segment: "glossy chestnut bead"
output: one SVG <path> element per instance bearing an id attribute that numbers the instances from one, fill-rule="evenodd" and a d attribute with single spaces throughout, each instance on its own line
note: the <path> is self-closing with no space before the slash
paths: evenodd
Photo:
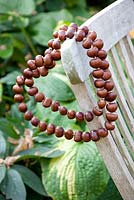
<path id="1" fill-rule="evenodd" d="M 97 35 L 95 31 L 91 31 L 93 32 L 89 32 L 88 37 L 89 38 L 93 41 L 97 38 Z"/>
<path id="2" fill-rule="evenodd" d="M 81 42 L 85 36 L 85 32 L 82 30 L 78 30 L 75 36 L 76 41 Z"/>
<path id="3" fill-rule="evenodd" d="M 100 138 L 97 133 L 97 130 L 93 130 L 92 132 L 91 130 L 91 140 L 97 142 Z"/>
<path id="4" fill-rule="evenodd" d="M 101 98 L 105 98 L 106 97 L 108 93 L 106 89 L 100 89 L 98 90 L 97 91 L 97 96 L 99 96 Z"/>
<path id="5" fill-rule="evenodd" d="M 33 96 L 37 94 L 38 92 L 38 88 L 36 87 L 32 87 L 27 90 L 29 91 L 27 91 L 30 96 Z"/>
<path id="6" fill-rule="evenodd" d="M 48 68 L 50 66 L 53 64 L 53 59 L 51 55 L 52 54 L 47 54 L 43 57 L 44 65 L 44 66 Z"/>
<path id="7" fill-rule="evenodd" d="M 14 97 L 14 101 L 17 102 L 22 103 L 20 102 L 24 101 L 24 96 L 20 94 L 15 94 Z"/>
<path id="8" fill-rule="evenodd" d="M 35 94 L 34 98 L 35 96 L 35 101 L 38 102 L 42 102 L 45 97 L 43 93 L 40 92 L 36 94 Z"/>
<path id="9" fill-rule="evenodd" d="M 73 28 L 76 32 L 78 29 L 78 25 L 75 23 L 71 23 L 69 26 L 69 28 Z"/>
<path id="10" fill-rule="evenodd" d="M 61 25 L 59 29 L 60 30 L 62 30 L 67 31 L 68 29 L 68 25 L 67 27 L 64 23 L 64 25 Z"/>
<path id="11" fill-rule="evenodd" d="M 51 47 L 52 48 L 53 43 L 54 39 L 50 39 L 48 42 L 48 47 Z"/>
<path id="12" fill-rule="evenodd" d="M 28 65 L 29 69 L 33 70 L 37 68 L 37 66 L 35 64 L 35 60 L 28 60 L 27 63 L 27 67 Z"/>
<path id="13" fill-rule="evenodd" d="M 64 135 L 64 131 L 63 127 L 61 127 L 57 126 L 55 129 L 55 135 L 58 137 L 62 137 Z"/>
<path id="14" fill-rule="evenodd" d="M 51 54 L 52 50 L 52 48 L 49 48 L 45 50 L 44 55 Z"/>
<path id="15" fill-rule="evenodd" d="M 107 110 L 110 112 L 115 112 L 117 109 L 117 104 L 115 103 L 110 103 L 106 105 Z"/>
<path id="16" fill-rule="evenodd" d="M 34 83 L 34 80 L 32 78 L 28 79 L 26 77 L 25 81 L 25 85 L 29 87 L 32 87 Z"/>
<path id="17" fill-rule="evenodd" d="M 64 41 L 66 38 L 66 34 L 65 30 L 59 30 L 58 35 L 58 37 L 60 41 Z"/>
<path id="18" fill-rule="evenodd" d="M 24 114 L 24 119 L 28 121 L 30 121 L 32 119 L 33 115 L 31 111 L 27 110 Z"/>
<path id="19" fill-rule="evenodd" d="M 101 109 L 103 109 L 106 105 L 106 101 L 104 99 L 100 99 L 97 104 L 99 105 L 97 106 Z"/>
<path id="20" fill-rule="evenodd" d="M 47 97 L 42 101 L 42 103 L 43 107 L 47 108 L 51 106 L 52 102 L 52 99 Z"/>
<path id="21" fill-rule="evenodd" d="M 75 116 L 77 121 L 80 122 L 82 122 L 84 120 L 84 116 L 83 112 L 76 112 L 76 116 Z"/>
<path id="22" fill-rule="evenodd" d="M 61 54 L 60 50 L 56 50 L 54 49 L 51 53 L 52 59 L 56 60 L 60 60 L 61 58 Z"/>
<path id="23" fill-rule="evenodd" d="M 98 109 L 97 107 L 94 107 L 92 111 L 95 116 L 101 116 L 103 113 L 103 111 Z"/>
<path id="24" fill-rule="evenodd" d="M 34 126 L 38 126 L 38 125 L 40 121 L 38 118 L 34 117 L 32 117 L 31 122 L 32 125 Z"/>
<path id="25" fill-rule="evenodd" d="M 59 108 L 58 108 L 61 115 L 66 115 L 67 113 L 67 108 L 63 106 L 59 106 Z"/>
<path id="26" fill-rule="evenodd" d="M 53 36 L 54 38 L 58 38 L 58 31 L 54 31 L 56 32 L 53 32 Z"/>
<path id="27" fill-rule="evenodd" d="M 56 49 L 60 49 L 61 47 L 61 45 L 58 39 L 54 39 L 53 43 L 52 44 L 52 48 Z"/>
<path id="28" fill-rule="evenodd" d="M 58 111 L 58 109 L 60 105 L 61 104 L 57 101 L 53 102 L 52 102 L 51 106 L 51 110 L 54 112 Z"/>
<path id="29" fill-rule="evenodd" d="M 91 139 L 91 134 L 88 132 L 83 132 L 82 135 L 82 140 L 85 142 L 89 142 Z"/>
<path id="30" fill-rule="evenodd" d="M 67 113 L 67 117 L 70 119 L 74 119 L 76 115 L 76 112 L 73 110 L 69 110 Z"/>
<path id="31" fill-rule="evenodd" d="M 56 63 L 53 59 L 52 65 L 48 66 L 44 66 L 48 69 L 51 69 L 55 67 Z"/>
<path id="32" fill-rule="evenodd" d="M 105 100 L 111 102 L 115 100 L 117 96 L 118 95 L 114 92 L 111 92 L 107 93 L 107 94 L 105 98 Z"/>
<path id="33" fill-rule="evenodd" d="M 55 125 L 53 124 L 48 124 L 47 127 L 46 131 L 47 129 L 47 134 L 49 135 L 54 134 L 55 130 Z"/>
<path id="34" fill-rule="evenodd" d="M 88 122 L 92 121 L 94 117 L 92 112 L 91 111 L 87 111 L 85 114 L 85 118 L 87 122 Z"/>
<path id="35" fill-rule="evenodd" d="M 92 74 L 94 78 L 102 78 L 102 77 L 104 73 L 105 72 L 101 69 L 97 69 L 93 71 Z"/>
<path id="36" fill-rule="evenodd" d="M 87 35 L 89 31 L 88 27 L 86 26 L 81 26 L 79 29 L 83 30 L 85 33 L 85 35 Z"/>
<path id="37" fill-rule="evenodd" d="M 94 58 L 95 57 L 98 55 L 98 48 L 97 47 L 93 47 L 87 50 L 87 56 Z"/>
<path id="38" fill-rule="evenodd" d="M 27 105 L 23 102 L 19 104 L 18 108 L 20 112 L 26 112 L 27 110 Z"/>
<path id="39" fill-rule="evenodd" d="M 43 59 L 42 55 L 37 55 L 35 58 L 35 64 L 37 67 L 41 67 L 43 64 Z"/>
<path id="40" fill-rule="evenodd" d="M 13 92 L 17 94 L 21 94 L 23 92 L 23 88 L 22 87 L 18 85 L 14 85 L 13 88 Z"/>
<path id="41" fill-rule="evenodd" d="M 106 113 L 106 117 L 108 121 L 116 121 L 118 119 L 118 115 L 116 114 L 110 113 Z"/>
<path id="42" fill-rule="evenodd" d="M 103 46 L 104 45 L 102 40 L 101 39 L 97 39 L 93 42 L 93 46 L 98 47 L 96 48 L 101 49 Z"/>
<path id="43" fill-rule="evenodd" d="M 109 64 L 107 60 L 102 60 L 101 65 L 101 67 L 100 68 L 104 70 L 108 69 L 109 68 Z"/>
<path id="44" fill-rule="evenodd" d="M 66 37 L 70 39 L 74 37 L 75 31 L 76 30 L 72 27 L 69 27 L 67 31 L 66 32 Z"/>
<path id="45" fill-rule="evenodd" d="M 24 69 L 23 74 L 24 77 L 29 79 L 30 77 L 31 79 L 33 75 L 31 70 L 27 68 L 28 69 Z"/>
<path id="46" fill-rule="evenodd" d="M 65 138 L 69 140 L 72 139 L 74 134 L 72 130 L 71 129 L 67 129 L 69 130 L 64 131 L 64 134 Z"/>
<path id="47" fill-rule="evenodd" d="M 107 56 L 107 54 L 105 50 L 99 50 L 98 53 L 98 57 L 101 59 L 105 59 Z"/>
<path id="48" fill-rule="evenodd" d="M 43 66 L 39 68 L 40 75 L 43 76 L 43 77 L 48 75 L 48 69 L 45 69 L 47 68 Z"/>
<path id="49" fill-rule="evenodd" d="M 100 137 L 106 137 L 108 134 L 108 130 L 104 128 L 99 128 L 97 131 L 97 135 Z"/>
<path id="50" fill-rule="evenodd" d="M 33 75 L 31 75 L 35 78 L 39 78 L 40 77 L 40 73 L 38 69 L 36 69 L 32 71 Z"/>
<path id="51" fill-rule="evenodd" d="M 47 129 L 47 125 L 46 122 L 44 122 L 40 121 L 38 126 L 40 131 L 45 131 Z"/>
<path id="52" fill-rule="evenodd" d="M 102 78 L 103 80 L 107 80 L 111 78 L 111 72 L 107 70 L 108 71 L 104 71 Z"/>
<path id="53" fill-rule="evenodd" d="M 105 125 L 106 129 L 109 130 L 114 130 L 115 128 L 115 127 L 111 122 L 107 121 L 106 120 Z"/>
<path id="54" fill-rule="evenodd" d="M 92 40 L 89 38 L 87 38 L 83 40 L 82 45 L 85 49 L 89 49 L 90 48 L 92 44 Z"/>
<path id="55" fill-rule="evenodd" d="M 23 102 L 19 104 L 18 108 L 20 112 L 24 112 L 24 114 L 27 110 L 27 107 L 25 103 L 24 104 Z"/>
<path id="56" fill-rule="evenodd" d="M 75 142 L 79 142 L 82 141 L 82 132 L 80 131 L 76 131 L 74 135 L 74 140 Z"/>
<path id="57" fill-rule="evenodd" d="M 111 81 L 107 81 L 105 82 L 105 86 L 104 86 L 106 90 L 107 88 L 107 91 L 111 91 L 114 87 L 114 83 Z"/>
<path id="58" fill-rule="evenodd" d="M 18 85 L 23 85 L 24 83 L 24 77 L 22 76 L 17 76 L 16 81 Z"/>
<path id="59" fill-rule="evenodd" d="M 95 58 L 91 59 L 89 63 L 91 67 L 96 68 L 102 67 L 101 66 L 101 64 L 102 62 L 100 58 Z"/>
<path id="60" fill-rule="evenodd" d="M 105 85 L 105 81 L 103 80 L 95 80 L 94 83 L 95 87 L 100 88 L 104 87 Z"/>

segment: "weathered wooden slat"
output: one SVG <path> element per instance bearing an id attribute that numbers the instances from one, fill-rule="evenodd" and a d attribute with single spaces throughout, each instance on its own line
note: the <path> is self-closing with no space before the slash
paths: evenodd
<path id="1" fill-rule="evenodd" d="M 96 143 L 98 149 L 101 154 L 108 169 L 114 181 L 124 200 L 133 200 L 134 196 L 134 94 L 133 90 L 134 84 L 134 48 L 129 36 L 127 35 L 130 30 L 134 27 L 134 0 L 118 0 L 110 6 L 100 12 L 85 22 L 83 25 L 86 25 L 97 32 L 98 38 L 104 39 L 104 49 L 109 50 L 109 61 L 111 62 L 110 69 L 112 75 L 112 79 L 115 84 L 115 90 L 118 95 L 118 101 L 119 107 L 117 111 L 118 115 L 118 120 L 115 125 L 115 130 L 110 133 L 107 137 L 102 139 Z M 62 60 L 63 66 L 68 77 L 71 83 L 72 88 L 80 106 L 83 111 L 91 110 L 95 104 L 97 98 L 94 87 L 92 86 L 93 80 L 89 74 L 93 71 L 89 66 L 89 59 L 86 55 L 86 51 L 81 47 L 81 43 L 76 43 L 74 39 L 72 40 L 67 40 L 63 45 L 61 50 L 62 56 Z M 105 114 L 104 116 L 98 118 L 96 117 L 91 123 L 87 123 L 89 130 L 101 127 L 104 123 Z M 123 60 L 123 66 L 121 63 Z M 127 81 L 126 76 L 128 79 Z"/>
<path id="2" fill-rule="evenodd" d="M 83 25 L 87 25 L 92 30 L 96 30 L 97 32 L 98 37 L 102 38 L 105 42 L 104 48 L 107 50 L 111 49 L 113 45 L 114 45 L 122 38 L 133 28 L 134 28 L 134 5 L 133 0 L 120 0 L 116 1 L 112 4 L 92 17 L 93 18 L 89 18 Z"/>
<path id="3" fill-rule="evenodd" d="M 120 43 L 117 43 L 116 47 L 120 56 L 122 59 L 124 65 L 124 69 L 128 77 L 127 77 L 130 83 L 129 87 L 130 86 L 132 89 L 134 86 L 134 78 L 133 73 L 134 75 L 134 68 L 133 66 L 134 62 L 134 58 L 133 60 L 129 58 L 131 57 L 130 53 L 131 54 L 128 48 L 128 46 L 125 38 L 125 36 L 123 40 L 122 38 L 119 42 Z"/>
<path id="4" fill-rule="evenodd" d="M 126 160 L 124 160 L 124 155 L 128 154 L 123 150 L 123 154 L 121 156 L 121 153 L 118 148 L 111 135 L 109 134 L 110 135 L 106 138 L 96 143 L 97 146 L 102 155 L 108 169 L 124 199 L 127 200 L 131 200 L 131 199 L 134 195 L 134 180 L 132 176 L 131 175 L 132 171 L 128 172 L 130 168 L 126 164 Z M 70 73 L 71 75 L 71 79 L 69 79 L 74 81 L 72 82 L 76 84 L 72 84 L 72 88 L 81 108 L 83 111 L 90 110 L 91 110 L 94 104 L 94 99 L 89 87 L 88 83 L 84 77 L 82 82 L 80 77 L 78 78 L 78 72 L 81 72 L 82 72 L 83 68 L 89 67 L 82 64 L 82 60 L 84 56 L 81 59 L 81 65 L 79 59 L 76 58 L 79 57 L 79 51 L 73 58 L 74 49 L 74 45 L 76 45 L 74 41 L 72 42 L 72 46 L 68 45 L 69 40 L 68 42 L 67 40 L 63 45 L 62 50 L 62 62 L 65 70 L 69 78 L 70 78 Z M 97 118 L 91 123 L 88 123 L 88 125 L 89 129 L 93 129 L 101 126 L 101 124 L 105 121 Z M 70 65 L 72 70 L 74 69 L 73 73 L 75 74 L 73 80 L 72 74 L 70 72 Z M 122 181 L 127 183 L 126 184 L 123 188 L 122 184 Z M 128 163 L 131 163 L 132 159 L 130 160 L 126 159 Z M 75 70 L 78 71 L 76 74 Z M 75 83 L 75 79 L 77 80 Z M 78 82 L 79 79 L 79 84 Z"/>
<path id="5" fill-rule="evenodd" d="M 132 113 L 129 108 L 124 95 L 123 94 L 118 82 L 118 78 L 116 76 L 112 67 L 110 67 L 110 70 L 112 74 L 112 79 L 115 84 L 115 90 L 118 95 L 118 101 L 119 109 L 121 109 L 121 111 L 125 120 L 127 123 L 127 125 L 131 131 L 131 134 L 134 135 L 134 119 Z M 114 64 L 115 66 L 114 60 L 112 64 Z"/>
<path id="6" fill-rule="evenodd" d="M 116 74 L 117 74 L 120 86 L 120 87 L 122 90 L 126 98 L 126 100 L 131 110 L 134 110 L 134 98 L 129 87 L 127 80 L 124 73 L 123 68 L 119 59 L 118 54 L 117 56 L 117 51 L 115 47 L 112 47 L 111 50 L 113 58 L 114 62 L 115 60 L 116 68 L 113 69 L 116 70 Z"/>
<path id="7" fill-rule="evenodd" d="M 134 64 L 134 58 L 133 60 L 134 56 L 134 47 L 132 43 L 131 39 L 129 35 L 126 35 L 125 39 L 124 37 L 125 41 L 127 50 L 129 54 L 129 57 L 132 63 Z M 133 66 L 134 68 L 134 65 Z"/>
<path id="8" fill-rule="evenodd" d="M 134 162 L 130 155 L 130 154 L 125 143 L 124 144 L 124 140 L 123 140 L 121 135 L 118 129 L 119 128 L 115 128 L 115 130 L 111 132 L 112 136 L 113 137 L 115 142 L 122 157 L 126 164 L 128 169 L 129 169 L 129 173 L 130 172 L 132 177 L 134 178 Z"/>

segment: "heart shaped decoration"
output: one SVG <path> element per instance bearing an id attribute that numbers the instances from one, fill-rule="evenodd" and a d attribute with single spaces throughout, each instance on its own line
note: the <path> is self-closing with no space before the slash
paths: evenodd
<path id="1" fill-rule="evenodd" d="M 59 30 L 53 33 L 53 39 L 48 41 L 48 49 L 44 51 L 44 56 L 40 55 L 37 55 L 34 60 L 28 60 L 27 65 L 28 67 L 23 71 L 23 75 L 16 78 L 16 85 L 13 86 L 14 96 L 14 101 L 20 103 L 18 107 L 19 111 L 24 113 L 25 120 L 31 121 L 32 125 L 39 128 L 40 131 L 46 131 L 48 135 L 54 134 L 58 137 L 64 137 L 69 140 L 74 137 L 74 141 L 79 142 L 79 141 L 88 142 L 91 140 L 94 141 L 98 141 L 102 137 L 106 137 L 109 130 L 113 130 L 115 127 L 113 121 L 117 120 L 118 116 L 115 112 L 117 109 L 117 104 L 115 100 L 117 96 L 115 92 L 112 91 L 114 87 L 114 83 L 111 79 L 111 73 L 108 68 L 109 68 L 109 64 L 106 59 L 107 55 L 106 51 L 102 49 L 104 45 L 102 39 L 97 39 L 97 35 L 95 31 L 90 31 L 87 26 L 78 27 L 76 23 L 71 23 L 69 27 L 65 25 L 61 26 Z M 97 89 L 97 95 L 99 99 L 96 106 L 90 111 L 84 112 L 77 112 L 73 110 L 69 110 L 65 107 L 61 106 L 58 101 L 54 101 L 50 98 L 45 96 L 43 93 L 39 92 L 37 87 L 34 84 L 34 78 L 44 77 L 48 75 L 49 71 L 56 66 L 56 61 L 61 59 L 61 51 L 60 53 L 61 43 L 67 39 L 71 39 L 75 38 L 76 42 L 81 42 L 83 48 L 87 49 L 87 56 L 91 58 L 89 66 L 93 68 L 92 74 L 94 81 L 94 85 Z M 90 122 L 94 119 L 94 116 L 101 116 L 105 107 L 108 112 L 105 113 L 106 120 L 104 123 L 104 127 L 89 132 L 75 131 L 69 129 L 64 131 L 64 127 L 56 126 L 52 123 L 48 124 L 44 121 L 40 121 L 37 117 L 33 116 L 33 114 L 27 107 L 26 103 L 24 102 L 23 89 L 24 84 L 25 85 L 30 88 L 26 91 L 30 96 L 34 96 L 36 102 L 41 102 L 43 107 L 46 108 L 51 107 L 52 112 L 56 112 L 58 111 L 61 116 L 67 115 L 68 119 L 75 119 L 79 122 L 85 121 Z"/>

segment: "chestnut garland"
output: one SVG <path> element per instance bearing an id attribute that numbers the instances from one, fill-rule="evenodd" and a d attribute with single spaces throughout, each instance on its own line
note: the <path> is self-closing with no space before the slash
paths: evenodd
<path id="1" fill-rule="evenodd" d="M 118 116 L 115 112 L 117 109 L 117 105 L 114 101 L 117 97 L 116 93 L 112 91 L 114 87 L 114 83 L 110 80 L 111 76 L 111 72 L 108 70 L 109 64 L 106 59 L 107 55 L 106 51 L 102 49 L 103 47 L 103 42 L 101 39 L 97 39 L 97 35 L 95 31 L 90 31 L 87 26 L 78 27 L 76 23 L 71 23 L 69 27 L 65 25 L 61 26 L 59 30 L 53 33 L 53 39 L 48 41 L 48 49 L 44 51 L 44 56 L 40 55 L 36 55 L 35 60 L 27 60 L 27 68 L 23 71 L 23 75 L 16 78 L 16 85 L 13 86 L 14 96 L 14 101 L 20 103 L 18 107 L 19 111 L 24 113 L 25 120 L 31 121 L 32 125 L 39 128 L 40 131 L 46 131 L 48 135 L 54 134 L 58 137 L 64 137 L 69 140 L 73 138 L 77 142 L 81 141 L 88 142 L 91 140 L 94 141 L 98 141 L 102 137 L 106 137 L 108 134 L 108 130 L 113 130 L 115 127 L 113 121 L 117 120 Z M 81 112 L 77 112 L 73 110 L 69 110 L 65 107 L 61 106 L 58 101 L 54 101 L 50 98 L 45 96 L 43 93 L 39 92 L 37 87 L 34 86 L 34 78 L 38 78 L 41 76 L 47 76 L 50 69 L 54 68 L 56 64 L 56 61 L 61 59 L 61 54 L 60 50 L 61 46 L 61 42 L 63 42 L 67 39 L 72 39 L 70 38 L 75 38 L 76 42 L 82 42 L 83 48 L 87 49 L 87 56 L 92 58 L 89 63 L 89 66 L 93 68 L 92 75 L 94 79 L 94 84 L 97 89 L 97 96 L 100 98 L 96 105 L 92 110 L 85 113 Z M 90 122 L 94 119 L 94 116 L 101 116 L 103 113 L 103 109 L 106 108 L 108 112 L 105 114 L 106 120 L 104 124 L 104 128 L 100 128 L 96 130 L 89 132 L 74 131 L 70 129 L 66 130 L 65 131 L 63 127 L 57 126 L 51 123 L 49 124 L 40 120 L 34 116 L 30 110 L 28 110 L 27 106 L 24 101 L 23 90 L 24 85 L 30 88 L 27 91 L 30 96 L 34 96 L 36 102 L 41 102 L 43 107 L 46 108 L 50 107 L 53 112 L 59 111 L 60 115 L 66 115 L 70 119 L 75 119 L 79 122 L 85 121 Z"/>

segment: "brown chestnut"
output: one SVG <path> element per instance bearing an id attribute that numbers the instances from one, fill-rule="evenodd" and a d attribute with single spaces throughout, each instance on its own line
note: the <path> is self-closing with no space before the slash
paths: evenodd
<path id="1" fill-rule="evenodd" d="M 117 109 L 117 104 L 115 103 L 110 103 L 106 105 L 107 110 L 110 112 L 115 112 Z"/>

